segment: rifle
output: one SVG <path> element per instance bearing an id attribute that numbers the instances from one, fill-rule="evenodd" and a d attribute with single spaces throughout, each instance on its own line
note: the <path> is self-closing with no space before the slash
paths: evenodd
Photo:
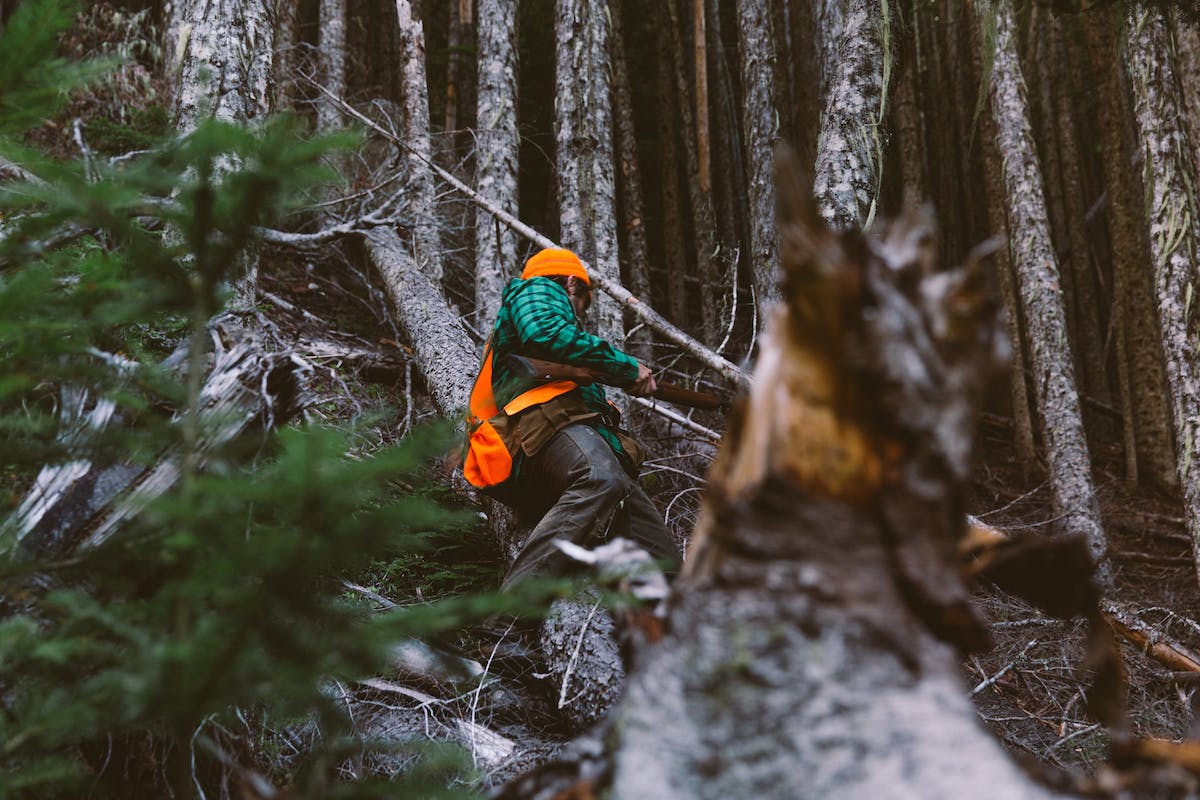
<path id="1" fill-rule="evenodd" d="M 520 376 L 539 381 L 570 380 L 580 385 L 589 385 L 597 381 L 611 385 L 609 377 L 596 370 L 509 353 L 505 358 L 509 367 Z M 712 393 L 695 391 L 663 381 L 658 381 L 653 397 L 672 403 L 700 409 L 727 410 L 730 402 Z"/>

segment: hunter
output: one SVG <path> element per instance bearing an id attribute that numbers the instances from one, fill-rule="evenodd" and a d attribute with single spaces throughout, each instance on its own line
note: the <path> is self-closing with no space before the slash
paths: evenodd
<path id="1" fill-rule="evenodd" d="M 569 380 L 552 380 L 515 369 L 511 356 L 524 356 L 593 370 L 603 375 L 602 380 L 636 395 L 649 396 L 657 389 L 651 369 L 584 329 L 582 320 L 592 301 L 590 279 L 580 259 L 568 249 L 544 249 L 528 260 L 520 277 L 508 283 L 471 397 L 471 424 L 464 472 L 469 481 L 512 507 L 533 528 L 504 579 L 504 589 L 532 575 L 557 576 L 568 573 L 573 563 L 553 542 L 560 538 L 588 548 L 621 535 L 643 546 L 671 575 L 679 568 L 679 554 L 659 514 L 637 481 L 643 450 L 619 425 L 619 411 L 607 401 L 599 381 L 582 386 Z"/>

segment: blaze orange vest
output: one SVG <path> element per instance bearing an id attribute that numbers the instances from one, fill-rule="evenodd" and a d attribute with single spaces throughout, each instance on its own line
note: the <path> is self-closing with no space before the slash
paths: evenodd
<path id="1" fill-rule="evenodd" d="M 535 405 L 547 402 L 578 387 L 574 381 L 562 380 L 537 386 L 515 397 L 501 409 L 497 407 L 492 388 L 492 349 L 489 341 L 482 364 L 471 393 L 469 406 L 467 451 L 463 466 L 464 474 L 469 483 L 479 488 L 496 487 L 512 475 L 513 456 L 519 446 L 514 441 L 515 437 L 502 435 L 498 427 L 508 431 L 507 418 Z"/>

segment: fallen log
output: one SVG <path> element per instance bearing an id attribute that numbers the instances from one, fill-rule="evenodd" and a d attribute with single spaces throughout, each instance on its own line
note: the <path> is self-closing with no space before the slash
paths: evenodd
<path id="1" fill-rule="evenodd" d="M 1102 604 L 1104 618 L 1116 634 L 1130 643 L 1146 656 L 1151 658 L 1170 670 L 1189 673 L 1200 673 L 1200 657 L 1193 653 L 1186 647 L 1165 637 L 1162 633 L 1140 619 L 1134 610 L 1111 601 L 1107 601 Z"/>
<path id="2" fill-rule="evenodd" d="M 102 465 L 83 458 L 64 464 L 44 466 L 26 497 L 0 530 L 0 549 L 43 558 L 62 558 L 81 548 L 102 544 L 125 522 L 174 486 L 182 473 L 182 452 L 166 451 L 149 467 L 124 462 Z M 290 351 L 269 351 L 254 327 L 243 325 L 238 315 L 221 315 L 209 323 L 214 345 L 211 368 L 200 392 L 198 454 L 200 458 L 238 437 L 264 432 L 288 420 L 305 407 L 311 398 L 302 376 L 312 368 Z M 88 404 L 80 400 L 69 405 L 81 424 L 69 426 L 64 445 L 81 451 L 87 436 L 113 421 L 114 405 L 102 400 Z"/>

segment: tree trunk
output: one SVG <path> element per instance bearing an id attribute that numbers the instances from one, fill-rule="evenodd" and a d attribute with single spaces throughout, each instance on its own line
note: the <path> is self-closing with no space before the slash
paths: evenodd
<path id="1" fill-rule="evenodd" d="M 1106 212 L 1111 246 L 1114 305 L 1119 349 L 1125 350 L 1125 358 L 1118 358 L 1124 404 L 1132 408 L 1123 414 L 1128 479 L 1145 481 L 1170 490 L 1178 487 L 1169 403 L 1169 390 L 1164 370 L 1162 341 L 1158 326 L 1152 272 L 1144 267 L 1149 247 L 1143 222 L 1141 161 L 1129 140 L 1127 122 L 1133 116 L 1128 107 L 1128 93 L 1122 82 L 1116 21 L 1111 13 L 1083 15 L 1091 68 L 1091 85 L 1099 87 L 1099 95 L 1111 101 L 1097 104 L 1097 123 L 1102 152 L 1101 159 L 1107 196 Z"/>
<path id="2" fill-rule="evenodd" d="M 444 130 L 451 138 L 458 127 L 459 97 L 462 55 L 461 51 L 464 43 L 464 24 L 470 24 L 470 9 L 462 9 L 463 0 L 450 0 L 447 4 L 448 17 L 447 40 L 447 56 L 444 119 Z"/>
<path id="3" fill-rule="evenodd" d="M 417 262 L 407 244 L 392 230 L 378 227 L 363 239 L 369 256 L 382 278 L 403 335 L 413 349 L 413 357 L 438 412 L 446 418 L 457 419 L 467 407 L 470 391 L 479 367 L 479 357 L 472 346 L 470 336 L 457 315 L 450 310 L 437 284 L 422 265 Z"/>
<path id="4" fill-rule="evenodd" d="M 658 55 L 656 78 L 657 100 L 659 182 L 663 224 L 664 260 L 666 271 L 665 299 L 668 316 L 675 325 L 688 328 L 687 306 L 686 265 L 681 221 L 682 211 L 679 195 L 678 121 L 674 106 L 668 36 L 664 27 L 670 24 L 668 16 L 660 6 L 658 12 L 658 36 L 662 46 Z"/>
<path id="5" fill-rule="evenodd" d="M 1063 532 L 1083 534 L 1099 570 L 1101 584 L 1107 584 L 1107 545 L 1092 484 L 1090 460 L 1076 389 L 1057 263 L 1049 234 L 1041 178 L 1029 124 L 1028 107 L 1014 40 L 1012 8 L 1008 1 L 978 3 L 976 7 L 985 30 L 991 23 L 994 37 L 984 37 L 985 58 L 992 55 L 991 99 L 1004 165 L 1011 244 L 1026 328 L 1030 341 L 1035 390 L 1049 464 L 1053 509 Z"/>
<path id="6" fill-rule="evenodd" d="M 874 213 L 882 168 L 881 124 L 885 90 L 881 34 L 889 23 L 878 0 L 850 0 L 845 14 L 840 57 L 825 107 L 823 127 L 819 141 L 814 184 L 818 207 L 826 220 L 836 227 L 846 229 L 867 226 Z"/>
<path id="7" fill-rule="evenodd" d="M 819 86 L 818 107 L 823 109 L 828 103 L 829 95 L 835 82 L 840 60 L 839 53 L 844 31 L 846 11 L 849 0 L 810 0 L 813 18 L 812 32 L 817 44 L 817 85 Z"/>
<path id="8" fill-rule="evenodd" d="M 415 18 L 409 0 L 396 0 L 396 9 L 399 26 L 400 61 L 403 74 L 404 116 L 402 123 L 402 139 L 408 143 L 407 160 L 409 168 L 408 183 L 411 194 L 410 206 L 416 213 L 413 229 L 414 254 L 418 264 L 437 287 L 443 279 L 443 252 L 433 177 L 430 167 L 432 156 L 429 127 L 428 87 L 426 81 L 424 31 L 423 24 Z"/>
<path id="9" fill-rule="evenodd" d="M 670 56 L 675 78 L 676 111 L 682 133 L 685 175 L 690 204 L 700 297 L 701 339 L 715 343 L 720 328 L 721 312 L 725 304 L 723 286 L 715 260 L 717 256 L 716 219 L 711 192 L 705 185 L 710 182 L 707 169 L 700 156 L 700 141 L 707 143 L 707 130 L 700 130 L 698 126 L 699 114 L 693 115 L 692 84 L 687 79 L 685 52 L 681 38 L 677 0 L 666 0 L 667 17 L 665 24 L 670 43 Z"/>
<path id="10" fill-rule="evenodd" d="M 1032 783 L 981 726 L 964 690 L 958 655 L 930 631 L 930 618 L 914 610 L 912 579 L 962 609 L 969 596 L 958 580 L 953 553 L 963 522 L 955 510 L 961 507 L 973 413 L 985 356 L 973 351 L 947 363 L 919 339 L 935 323 L 925 316 L 951 312 L 966 323 L 962 341 L 981 342 L 992 325 L 984 293 L 968 289 L 978 277 L 973 268 L 953 273 L 955 289 L 902 286 L 923 269 L 899 254 L 883 255 L 893 245 L 930 235 L 920 217 L 910 216 L 869 245 L 852 232 L 848 243 L 822 226 L 814 208 L 796 212 L 801 180 L 781 177 L 781 253 L 793 293 L 770 321 L 744 414 L 727 437 L 709 482 L 713 489 L 671 604 L 664 638 L 635 667 L 607 738 L 614 748 L 613 798 L 856 797 L 938 797 L 1041 798 L 1051 796 Z M 892 436 L 921 444 L 901 455 L 902 469 L 885 471 L 875 448 Z M 892 371 L 898 358 L 919 360 L 937 385 L 899 387 L 907 381 Z M 854 348 L 872 367 L 859 374 L 846 362 L 843 336 L 855 336 Z M 830 401 L 831 392 L 865 401 L 860 412 Z M 861 285 L 872 286 L 873 308 L 858 306 Z M 916 420 L 944 420 L 956 420 L 935 434 Z M 870 249 L 882 260 L 856 263 L 852 254 Z M 880 397 L 879 386 L 892 386 L 896 397 Z M 940 304 L 967 301 L 955 311 Z"/>
<path id="11" fill-rule="evenodd" d="M 897 47 L 899 60 L 892 112 L 900 153 L 899 164 L 901 184 L 906 192 L 917 198 L 926 198 L 927 193 L 924 169 L 924 152 L 920 108 L 917 101 L 918 57 L 917 35 L 904 36 L 902 47 Z M 918 23 L 915 9 L 909 7 L 907 25 L 913 32 Z"/>
<path id="12" fill-rule="evenodd" d="M 778 253 L 774 220 L 775 198 L 772 171 L 772 154 L 776 139 L 774 67 L 775 51 L 771 36 L 771 26 L 765 3 L 754 0 L 738 0 L 738 36 L 742 86 L 743 120 L 746 159 L 749 169 L 747 189 L 750 220 L 749 262 L 752 269 L 752 281 L 758 300 L 758 317 L 765 320 L 766 306 L 779 297 L 778 276 Z"/>
<path id="13" fill-rule="evenodd" d="M 608 3 L 585 0 L 556 0 L 556 95 L 555 132 L 561 240 L 565 247 L 574 251 L 606 277 L 619 280 L 616 219 L 610 72 L 608 60 Z M 620 309 L 609 298 L 599 297 L 593 311 L 598 335 L 621 348 L 624 336 Z"/>
<path id="14" fill-rule="evenodd" d="M 770 0 L 766 4 L 771 41 L 773 45 L 774 55 L 771 60 L 775 113 L 775 137 L 778 141 L 790 143 L 795 140 L 795 132 L 793 124 L 794 106 L 793 88 L 791 78 L 795 71 L 791 37 L 789 36 L 790 0 Z"/>
<path id="15" fill-rule="evenodd" d="M 317 127 L 321 132 L 335 129 L 341 126 L 341 113 L 338 101 L 346 97 L 346 0 L 320 0 L 317 56 L 318 60 L 318 73 L 328 94 L 319 94 L 317 98 Z"/>
<path id="16" fill-rule="evenodd" d="M 711 176 L 708 74 L 707 33 L 705 0 L 692 0 L 693 60 L 694 76 L 698 166 L 698 179 L 701 192 L 708 195 L 711 191 Z"/>
<path id="17" fill-rule="evenodd" d="M 301 61 L 299 20 L 300 14 L 300 0 L 276 0 L 275 11 L 275 29 L 271 102 L 272 113 L 279 113 L 293 108 L 297 98 L 296 77 L 299 73 Z"/>
<path id="18" fill-rule="evenodd" d="M 1190 21 L 1177 9 L 1173 14 L 1174 43 L 1179 65 L 1178 85 L 1186 112 L 1185 118 L 1192 147 L 1193 165 L 1200 171 L 1200 23 Z"/>
<path id="19" fill-rule="evenodd" d="M 0 552 L 17 552 L 44 559 L 60 559 L 79 549 L 100 545 L 147 505 L 174 487 L 183 473 L 184 454 L 176 450 L 161 453 L 150 467 L 142 463 L 98 464 L 84 460 L 44 467 L 18 509 L 0 525 Z M 271 352 L 256 327 L 243 325 L 238 315 L 220 315 L 208 324 L 214 340 L 221 344 L 198 396 L 199 435 L 193 458 L 198 461 L 241 437 L 286 423 L 312 401 L 292 350 Z M 63 413 L 74 419 L 70 442 L 81 442 L 109 424 L 115 406 L 108 400 L 89 401 L 82 389 L 64 388 Z"/>
<path id="20" fill-rule="evenodd" d="M 749 236 L 744 157 L 733 78 L 723 40 L 719 0 L 707 0 L 707 17 L 708 53 L 715 98 L 713 106 L 713 142 L 718 155 L 713 161 L 718 238 L 723 248 L 738 248 L 739 263 L 745 263 L 744 256 L 737 244 L 748 240 Z M 739 264 L 731 262 L 730 269 L 735 271 Z M 739 278 L 734 273 L 730 278 L 730 284 Z"/>
<path id="21" fill-rule="evenodd" d="M 651 293 L 641 175 L 638 158 L 630 78 L 625 55 L 625 40 L 621 3 L 611 5 L 612 36 L 610 42 L 611 59 L 613 67 L 614 99 L 618 157 L 624 228 L 625 281 L 632 293 L 647 302 L 651 301 Z M 649 346 L 651 339 L 648 330 L 642 329 L 630 335 L 630 353 L 640 360 L 650 362 L 654 358 Z M 631 318 L 626 325 L 627 330 L 637 323 Z"/>
<path id="22" fill-rule="evenodd" d="M 1026 376 L 1026 349 L 1023 344 L 1020 303 L 1013 273 L 1010 247 L 1005 247 L 993 257 L 997 285 L 1005 308 L 1005 323 L 1011 350 L 1011 361 L 1009 367 L 1010 402 L 1013 424 L 1013 446 L 1019 460 L 1026 468 L 1037 463 L 1034 432 L 1030 409 Z M 1012 238 L 1008 228 L 1005 199 L 1003 157 L 998 145 L 998 135 L 994 118 L 988 114 L 981 114 L 980 119 L 980 132 L 986 180 L 988 188 L 987 199 L 991 235 L 1002 235 L 1007 243 Z M 973 28 L 977 29 L 978 20 L 974 20 Z"/>
<path id="23" fill-rule="evenodd" d="M 518 216 L 518 181 L 519 137 L 517 125 L 517 59 L 516 0 L 478 0 L 478 37 L 479 55 L 476 136 L 476 187 L 480 194 L 514 216 Z M 508 278 L 518 275 L 517 239 L 511 229 L 487 214 L 476 214 L 475 285 L 475 328 L 487 333 L 499 309 L 502 290 Z"/>
<path id="24" fill-rule="evenodd" d="M 246 123 L 265 115 L 269 108 L 268 89 L 272 72 L 273 46 L 272 19 L 264 0 L 177 0 L 180 4 L 173 16 L 178 54 L 174 115 L 176 127 L 183 133 L 191 132 L 207 116 L 231 122 Z M 257 280 L 256 257 L 249 254 L 244 274 L 233 285 L 236 306 L 245 310 L 254 306 Z"/>
<path id="25" fill-rule="evenodd" d="M 1127 55 L 1147 188 L 1150 235 L 1161 337 L 1172 401 L 1178 473 L 1183 492 L 1185 521 L 1195 544 L 1197 570 L 1200 575 L 1200 459 L 1195 455 L 1197 428 L 1200 423 L 1200 377 L 1196 369 L 1197 333 L 1193 305 L 1200 236 L 1193 188 L 1196 175 L 1178 101 L 1175 61 L 1170 52 L 1168 28 L 1160 12 L 1138 4 L 1128 11 L 1126 35 Z"/>
<path id="26" fill-rule="evenodd" d="M 1072 101 L 1075 90 L 1073 84 L 1074 66 L 1064 42 L 1061 17 L 1052 17 L 1049 23 L 1048 46 L 1054 62 L 1053 111 L 1064 184 L 1069 266 L 1073 274 L 1075 325 L 1083 370 L 1083 385 L 1089 396 L 1104 403 L 1111 400 L 1105 354 L 1106 309 L 1097 280 L 1092 250 L 1089 244 L 1087 214 L 1091 201 L 1085 188 L 1082 163 L 1087 153 L 1079 145 L 1075 128 L 1076 120 L 1080 115 Z"/>
<path id="27" fill-rule="evenodd" d="M 174 110 L 176 125 L 184 132 L 194 129 L 202 117 L 212 116 L 226 121 L 246 122 L 264 115 L 269 109 L 268 91 L 273 57 L 272 19 L 264 0 L 181 0 L 179 23 L 186 28 L 186 36 L 178 42 L 182 48 Z"/>

